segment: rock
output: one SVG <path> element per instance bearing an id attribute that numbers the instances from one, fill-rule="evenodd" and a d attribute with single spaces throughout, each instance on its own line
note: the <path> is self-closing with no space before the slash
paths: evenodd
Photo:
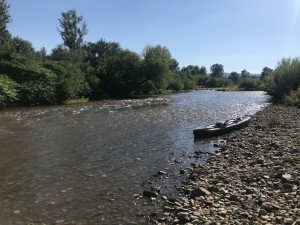
<path id="1" fill-rule="evenodd" d="M 267 211 L 268 212 L 272 212 L 273 211 L 273 207 L 271 203 L 269 202 L 264 202 L 263 204 L 262 202 L 261 208 Z"/>
<path id="2" fill-rule="evenodd" d="M 229 198 L 230 201 L 238 201 L 239 199 L 238 200 L 238 195 L 234 194 L 231 194 Z"/>
<path id="3" fill-rule="evenodd" d="M 292 190 L 293 186 L 292 184 L 288 183 L 283 183 L 282 187 L 283 189 Z"/>
<path id="4" fill-rule="evenodd" d="M 143 194 L 144 197 L 153 198 L 157 198 L 158 197 L 157 193 L 149 191 L 144 191 Z"/>
<path id="5" fill-rule="evenodd" d="M 157 174 L 158 175 L 160 176 L 168 174 L 164 171 L 158 171 Z"/>
<path id="6" fill-rule="evenodd" d="M 177 214 L 177 218 L 178 218 L 180 222 L 185 223 L 189 221 L 189 219 L 188 214 L 189 216 L 188 212 L 180 212 Z"/>
<path id="7" fill-rule="evenodd" d="M 282 178 L 288 181 L 292 179 L 292 176 L 289 174 L 286 173 L 282 175 Z"/>
<path id="8" fill-rule="evenodd" d="M 267 215 L 267 211 L 264 209 L 260 209 L 259 211 L 259 215 L 263 216 Z"/>
<path id="9" fill-rule="evenodd" d="M 292 218 L 287 218 L 285 219 L 284 220 L 284 224 L 287 225 L 293 225 L 294 221 Z"/>
<path id="10" fill-rule="evenodd" d="M 265 160 L 263 159 L 257 159 L 256 163 L 259 164 L 264 164 Z"/>
<path id="11" fill-rule="evenodd" d="M 211 193 L 206 189 L 202 187 L 199 187 L 191 191 L 190 196 L 192 198 L 203 196 L 211 195 Z"/>

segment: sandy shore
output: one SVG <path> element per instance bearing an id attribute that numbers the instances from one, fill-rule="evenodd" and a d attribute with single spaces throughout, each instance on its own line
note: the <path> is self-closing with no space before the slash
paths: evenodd
<path id="1" fill-rule="evenodd" d="M 232 133 L 226 137 L 227 141 L 221 148 L 221 152 L 211 156 L 205 164 L 194 166 L 185 185 L 180 189 L 181 198 L 165 198 L 164 213 L 158 220 L 157 224 L 292 224 L 300 224 L 300 187 L 300 109 L 270 105 L 253 117 L 248 128 Z"/>

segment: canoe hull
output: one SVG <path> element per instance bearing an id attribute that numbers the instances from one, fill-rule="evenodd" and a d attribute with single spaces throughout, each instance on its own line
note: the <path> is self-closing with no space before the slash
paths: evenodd
<path id="1" fill-rule="evenodd" d="M 194 137 L 195 139 L 199 139 L 210 138 L 226 134 L 227 133 L 233 132 L 233 131 L 241 129 L 248 126 L 249 123 L 251 118 L 251 117 L 246 116 L 248 117 L 242 117 L 240 121 L 236 122 L 233 122 L 236 120 L 229 120 L 231 121 L 227 126 L 223 127 L 215 127 L 215 125 L 211 125 L 206 127 L 200 128 L 202 127 L 194 129 L 193 131 Z"/>

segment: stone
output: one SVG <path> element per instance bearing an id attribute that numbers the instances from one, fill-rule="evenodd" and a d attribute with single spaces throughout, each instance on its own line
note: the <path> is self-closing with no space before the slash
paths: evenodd
<path id="1" fill-rule="evenodd" d="M 260 209 L 259 211 L 259 215 L 263 216 L 267 215 L 267 211 L 264 209 Z"/>
<path id="2" fill-rule="evenodd" d="M 177 219 L 178 217 L 179 221 L 185 223 L 189 221 L 189 217 L 187 216 L 190 215 L 186 212 L 181 212 L 177 214 Z"/>
<path id="3" fill-rule="evenodd" d="M 206 189 L 202 187 L 198 187 L 200 188 L 197 188 L 191 191 L 190 196 L 191 198 L 195 198 L 197 197 L 211 195 L 211 193 Z"/>
<path id="4" fill-rule="evenodd" d="M 230 201 L 238 201 L 238 195 L 234 194 L 231 194 L 229 198 Z"/>
<path id="5" fill-rule="evenodd" d="M 157 198 L 158 196 L 156 192 L 148 191 L 144 191 L 143 194 L 144 197 L 153 198 Z"/>
<path id="6" fill-rule="evenodd" d="M 284 224 L 287 225 L 293 225 L 294 221 L 292 218 L 285 218 L 284 220 Z"/>
<path id="7" fill-rule="evenodd" d="M 267 211 L 268 212 L 272 212 L 273 211 L 273 207 L 271 203 L 269 202 L 264 202 L 263 204 L 262 202 L 261 208 Z"/>
<path id="8" fill-rule="evenodd" d="M 293 177 L 289 174 L 286 173 L 282 175 L 282 178 L 286 180 L 291 180 L 292 178 Z"/>
<path id="9" fill-rule="evenodd" d="M 158 171 L 157 174 L 158 175 L 160 176 L 168 174 L 164 171 Z"/>

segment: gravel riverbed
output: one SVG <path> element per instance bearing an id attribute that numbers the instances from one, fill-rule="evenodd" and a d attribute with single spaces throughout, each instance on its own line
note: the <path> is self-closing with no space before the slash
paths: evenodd
<path id="1" fill-rule="evenodd" d="M 164 196 L 163 214 L 157 220 L 156 224 L 278 224 L 285 224 L 292 225 L 300 223 L 300 109 L 296 108 L 273 105 L 269 105 L 253 117 L 248 127 L 242 130 L 236 131 L 224 137 L 226 143 L 221 146 L 219 152 L 210 156 L 205 164 L 194 164 L 185 184 L 180 189 L 180 196 L 175 198 Z"/>

